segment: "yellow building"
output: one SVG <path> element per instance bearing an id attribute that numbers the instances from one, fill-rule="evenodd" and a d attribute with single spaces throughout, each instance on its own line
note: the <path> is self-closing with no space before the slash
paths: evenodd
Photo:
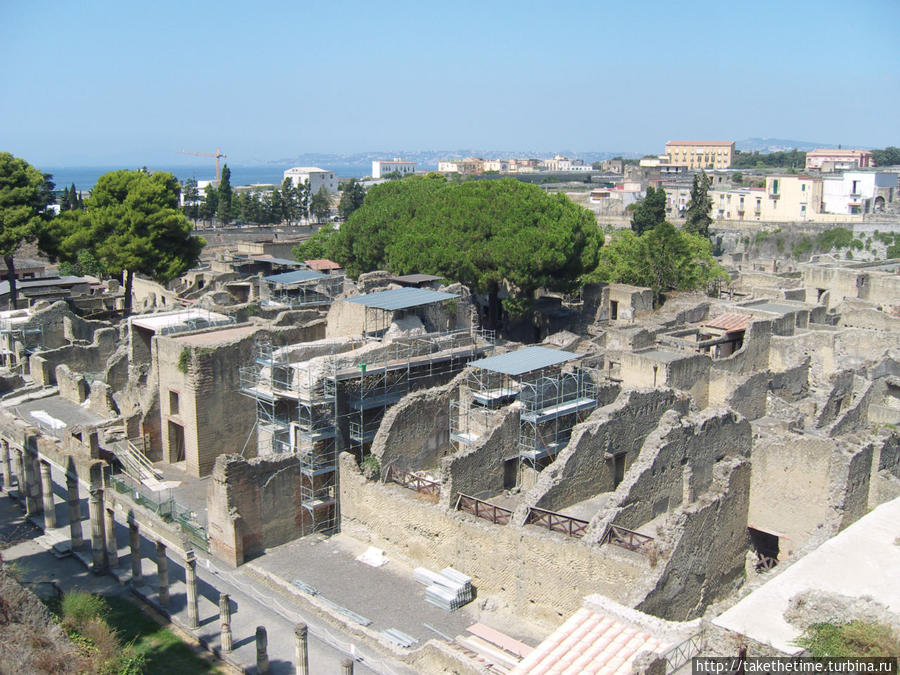
<path id="1" fill-rule="evenodd" d="M 764 188 L 751 188 L 713 189 L 708 192 L 713 205 L 710 214 L 714 220 L 776 222 L 845 222 L 862 219 L 862 215 L 832 214 L 823 212 L 823 183 L 821 178 L 804 175 L 772 175 L 766 177 Z"/>
<path id="2" fill-rule="evenodd" d="M 666 155 L 670 165 L 686 166 L 690 169 L 728 169 L 731 165 L 735 150 L 735 143 L 722 141 L 671 141 L 666 144 Z"/>

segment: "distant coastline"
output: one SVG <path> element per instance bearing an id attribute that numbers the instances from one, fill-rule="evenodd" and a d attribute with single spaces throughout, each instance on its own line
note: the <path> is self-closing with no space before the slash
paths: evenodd
<path id="1" fill-rule="evenodd" d="M 71 166 L 67 167 L 39 167 L 42 171 L 52 174 L 54 183 L 59 191 L 74 184 L 78 190 L 85 191 L 91 190 L 100 176 L 108 172 L 120 169 L 131 169 L 140 167 L 120 166 L 96 166 L 84 167 Z M 254 166 L 250 167 L 230 166 L 232 185 L 281 184 L 284 171 L 291 166 Z M 209 165 L 191 166 L 147 167 L 151 170 L 172 172 L 180 181 L 190 178 L 201 180 L 211 180 L 215 178 L 215 167 L 211 162 Z M 328 165 L 320 168 L 332 170 L 341 178 L 360 178 L 370 174 L 372 166 L 352 165 L 336 166 Z"/>

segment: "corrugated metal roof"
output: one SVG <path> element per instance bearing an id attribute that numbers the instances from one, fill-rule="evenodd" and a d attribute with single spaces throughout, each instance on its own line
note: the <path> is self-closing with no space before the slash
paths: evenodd
<path id="1" fill-rule="evenodd" d="M 259 262 L 266 262 L 279 265 L 297 267 L 304 266 L 302 262 L 295 260 L 277 257 L 269 255 L 261 255 L 257 256 L 253 256 L 252 259 Z"/>
<path id="2" fill-rule="evenodd" d="M 398 289 L 376 292 L 346 299 L 347 301 L 378 309 L 392 311 L 431 304 L 458 297 L 458 294 L 440 292 L 427 289 L 413 288 Z"/>
<path id="3" fill-rule="evenodd" d="M 727 313 L 709 320 L 701 324 L 703 326 L 722 330 L 727 333 L 745 330 L 753 320 L 751 316 L 735 313 Z"/>
<path id="4" fill-rule="evenodd" d="M 396 276 L 392 280 L 401 283 L 413 283 L 413 284 L 440 280 L 444 277 L 426 274 L 407 274 L 409 275 Z"/>
<path id="5" fill-rule="evenodd" d="M 310 270 L 297 270 L 289 272 L 263 277 L 263 281 L 272 284 L 291 284 L 318 279 L 326 278 L 327 276 Z"/>
<path id="6" fill-rule="evenodd" d="M 538 370 L 582 357 L 581 354 L 538 346 L 532 346 L 495 356 L 473 361 L 469 365 L 485 370 L 514 376 Z"/>

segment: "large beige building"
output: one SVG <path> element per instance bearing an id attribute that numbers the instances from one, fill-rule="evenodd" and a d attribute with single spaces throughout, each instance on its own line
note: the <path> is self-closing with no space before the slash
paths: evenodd
<path id="1" fill-rule="evenodd" d="M 669 141 L 666 145 L 666 154 L 669 165 L 677 165 L 686 166 L 690 169 L 728 169 L 731 165 L 735 150 L 735 143 L 723 141 Z"/>
<path id="2" fill-rule="evenodd" d="M 806 169 L 836 170 L 874 167 L 873 153 L 867 150 L 853 149 L 816 149 L 806 154 Z"/>

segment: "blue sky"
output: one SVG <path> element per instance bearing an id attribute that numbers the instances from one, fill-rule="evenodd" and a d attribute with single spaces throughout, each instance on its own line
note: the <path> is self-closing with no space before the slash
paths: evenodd
<path id="1" fill-rule="evenodd" d="M 761 136 L 878 147 L 900 144 L 900 1 L 896 0 L 566 2 L 499 1 L 335 2 L 173 2 L 0 0 L 0 147 L 41 166 L 196 163 L 198 159 L 174 154 L 180 148 L 208 151 L 221 147 L 233 165 L 292 157 L 304 152 L 339 153 L 470 148 L 491 149 L 661 152 L 667 139 L 739 139 Z"/>

